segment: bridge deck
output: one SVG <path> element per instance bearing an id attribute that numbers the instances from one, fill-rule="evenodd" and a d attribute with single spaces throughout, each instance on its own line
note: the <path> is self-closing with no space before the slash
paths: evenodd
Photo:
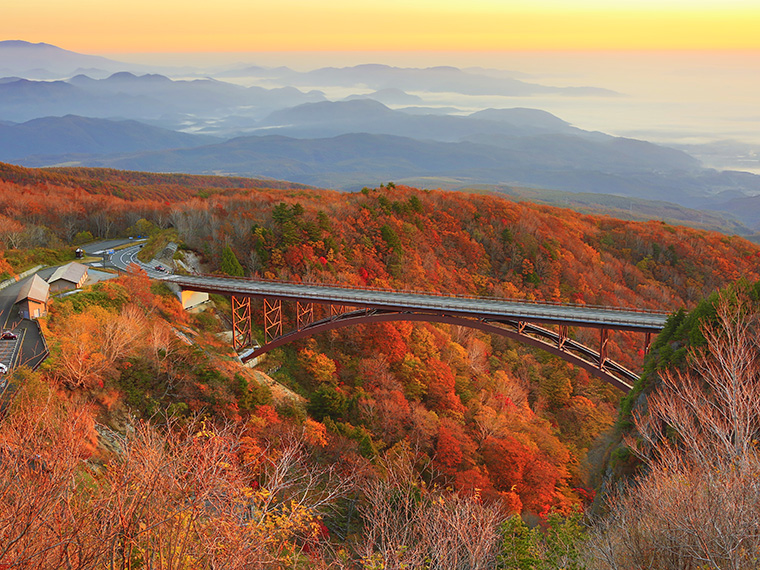
<path id="1" fill-rule="evenodd" d="M 368 289 L 347 288 L 301 283 L 297 284 L 218 277 L 173 275 L 164 279 L 188 290 L 230 295 L 301 301 L 401 311 L 406 310 L 436 314 L 445 313 L 465 317 L 500 320 L 507 319 L 531 322 L 637 331 L 656 332 L 662 329 L 668 316 L 666 313 L 604 307 L 535 303 L 529 301 L 447 296 L 415 292 L 402 292 Z"/>

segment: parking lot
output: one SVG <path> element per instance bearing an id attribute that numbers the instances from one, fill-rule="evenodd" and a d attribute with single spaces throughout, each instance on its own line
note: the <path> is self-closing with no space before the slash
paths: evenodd
<path id="1" fill-rule="evenodd" d="M 23 337 L 23 334 L 16 339 L 0 339 L 0 362 L 5 366 L 7 370 L 10 370 L 18 364 L 19 351 Z M 4 387 L 5 383 L 5 378 L 0 378 L 0 389 Z"/>

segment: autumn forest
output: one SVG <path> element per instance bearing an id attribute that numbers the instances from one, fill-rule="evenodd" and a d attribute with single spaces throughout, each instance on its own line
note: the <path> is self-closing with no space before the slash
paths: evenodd
<path id="1" fill-rule="evenodd" d="M 447 294 L 658 310 L 672 315 L 647 355 L 642 333 L 616 332 L 608 342 L 609 357 L 643 376 L 628 395 L 559 358 L 508 339 L 453 325 L 400 322 L 345 327 L 274 349 L 252 367 L 242 365 L 230 342 L 230 298 L 213 295 L 202 310 L 184 311 L 174 291 L 135 266 L 72 295 L 54 296 L 39 326 L 51 353 L 37 369 L 22 365 L 11 371 L 0 404 L 0 568 L 193 568 L 498 569 L 751 568 L 760 554 L 757 436 L 760 428 L 757 328 L 760 304 L 760 247 L 742 238 L 657 221 L 633 222 L 475 193 L 423 190 L 389 183 L 350 194 L 281 182 L 222 177 L 154 174 L 85 168 L 28 169 L 0 163 L 0 281 L 11 280 L 35 265 L 59 266 L 73 259 L 75 247 L 111 238 L 145 237 L 141 259 L 161 259 L 173 271 Z M 254 300 L 254 338 L 264 342 L 263 310 Z M 593 346 L 599 331 L 578 328 L 569 336 Z M 170 242 L 179 247 L 168 259 L 160 257 Z M 295 321 L 294 308 L 284 305 L 286 323 Z"/>

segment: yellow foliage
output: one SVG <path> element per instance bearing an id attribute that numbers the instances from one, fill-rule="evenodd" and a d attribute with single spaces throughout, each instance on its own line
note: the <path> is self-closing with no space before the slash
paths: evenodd
<path id="1" fill-rule="evenodd" d="M 310 376 L 314 379 L 315 383 L 320 384 L 334 381 L 337 369 L 334 361 L 322 353 L 317 353 L 313 350 L 309 348 L 305 348 L 299 352 L 299 359 Z"/>

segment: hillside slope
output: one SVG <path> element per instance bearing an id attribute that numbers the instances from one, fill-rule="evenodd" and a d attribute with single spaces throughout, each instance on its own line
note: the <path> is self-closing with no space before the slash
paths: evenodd
<path id="1" fill-rule="evenodd" d="M 743 239 L 655 222 L 632 222 L 479 195 L 388 186 L 352 194 L 302 188 L 266 188 L 267 182 L 91 170 L 34 171 L 8 167 L 0 184 L 0 213 L 4 227 L 20 224 L 19 235 L 2 235 L 8 249 L 12 238 L 17 247 L 64 247 L 83 231 L 102 237 L 139 232 L 160 237 L 166 230 L 202 256 L 211 271 L 236 266 L 221 259 L 236 258 L 243 273 L 268 278 L 588 304 L 672 310 L 693 306 L 700 298 L 742 276 L 757 280 L 760 249 Z M 289 345 L 270 354 L 264 366 L 273 378 L 306 398 L 306 409 L 279 409 L 302 422 L 307 413 L 320 424 L 330 445 L 347 447 L 368 460 L 410 441 L 431 462 L 430 480 L 501 502 L 513 510 L 544 514 L 552 507 L 567 512 L 589 498 L 584 490 L 594 485 L 592 452 L 600 435 L 613 424 L 620 393 L 561 361 L 510 341 L 444 325 L 398 323 L 348 328 Z M 99 380 L 118 398 L 126 397 L 126 382 L 137 383 L 147 401 L 132 392 L 131 406 L 147 416 L 158 410 L 208 411 L 216 417 L 237 421 L 255 413 L 255 406 L 243 413 L 234 406 L 234 374 L 189 373 L 181 391 L 171 383 L 177 378 L 165 371 L 148 383 L 146 354 L 133 361 L 93 347 L 109 364 L 103 372 L 69 384 L 77 391 L 97 390 Z M 608 346 L 610 357 L 635 370 L 641 364 L 644 338 L 634 333 L 614 334 Z M 90 317 L 53 319 L 50 329 L 75 342 L 76 331 L 67 327 L 103 322 L 97 310 L 78 306 L 74 295 L 72 310 Z M 598 331 L 578 329 L 570 335 L 593 346 L 598 340 Z M 255 307 L 255 338 L 262 340 L 262 313 Z M 122 297 L 113 291 L 95 298 L 106 304 Z M 286 325 L 294 321 L 293 307 L 284 306 Z M 177 408 L 192 393 L 193 405 Z M 131 295 L 146 295 L 144 285 Z"/>

